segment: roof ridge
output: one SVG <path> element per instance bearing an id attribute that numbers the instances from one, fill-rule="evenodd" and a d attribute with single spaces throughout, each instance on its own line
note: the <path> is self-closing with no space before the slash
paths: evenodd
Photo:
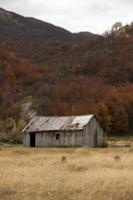
<path id="1" fill-rule="evenodd" d="M 94 114 L 88 114 L 84 115 L 70 115 L 62 116 L 64 115 L 61 116 L 57 115 L 53 116 L 55 115 L 51 115 L 47 116 L 49 115 L 44 116 L 40 115 L 35 116 L 32 118 L 37 117 L 77 117 L 90 116 L 94 116 Z"/>

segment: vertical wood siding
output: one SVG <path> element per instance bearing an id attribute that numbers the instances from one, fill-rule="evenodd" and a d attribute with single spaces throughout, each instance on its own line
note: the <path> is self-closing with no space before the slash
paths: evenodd
<path id="1" fill-rule="evenodd" d="M 50 132 L 36 133 L 36 147 L 75 147 L 73 146 L 77 147 L 81 147 L 83 144 L 83 131 L 65 131 L 61 132 Z M 27 143 L 29 143 L 30 146 L 30 139 L 29 137 L 29 140 L 27 136 Z M 59 137 L 57 140 L 57 135 L 59 135 Z M 26 134 L 28 135 L 30 136 L 30 134 Z"/>
<path id="2" fill-rule="evenodd" d="M 103 128 L 102 128 L 94 117 L 93 117 L 90 122 L 90 123 L 87 124 L 84 129 L 84 139 L 83 137 L 84 143 L 83 141 L 84 146 L 92 147 L 101 146 L 104 140 L 104 132 Z M 95 141 L 96 140 L 98 141 Z"/>
<path id="3" fill-rule="evenodd" d="M 24 133 L 24 139 L 25 137 L 24 141 L 25 139 L 25 145 L 26 147 L 30 147 L 30 134 L 28 133 Z"/>

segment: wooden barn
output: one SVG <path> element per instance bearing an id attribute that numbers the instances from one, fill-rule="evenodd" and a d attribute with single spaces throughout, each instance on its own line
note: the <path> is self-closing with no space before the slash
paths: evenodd
<path id="1" fill-rule="evenodd" d="M 102 146 L 103 143 L 106 135 L 106 133 L 98 122 L 94 115 L 87 115 L 83 116 L 72 116 L 66 117 L 68 116 L 58 117 L 42 117 L 38 116 L 34 117 L 24 129 L 23 132 L 23 140 L 24 146 L 29 147 L 93 147 Z"/>

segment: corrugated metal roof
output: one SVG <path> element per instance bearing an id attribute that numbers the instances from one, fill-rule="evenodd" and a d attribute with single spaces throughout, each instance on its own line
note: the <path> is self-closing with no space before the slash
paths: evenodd
<path id="1" fill-rule="evenodd" d="M 33 118 L 25 128 L 23 131 L 24 132 L 35 132 L 50 131 L 67 130 L 82 130 L 85 125 L 89 122 L 94 115 L 84 115 L 80 116 L 71 116 L 55 117 L 57 116 L 49 117 L 45 117 L 37 116 Z"/>

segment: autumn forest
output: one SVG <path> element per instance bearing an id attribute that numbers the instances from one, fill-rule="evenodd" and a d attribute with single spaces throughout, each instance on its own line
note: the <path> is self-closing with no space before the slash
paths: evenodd
<path id="1" fill-rule="evenodd" d="M 76 115 L 94 113 L 109 134 L 117 134 L 121 135 L 133 133 L 133 24 L 117 27 L 112 27 L 114 28 L 100 36 L 89 33 L 81 33 L 73 34 L 66 30 L 32 18 L 25 18 L 19 15 L 1 9 L 0 12 L 0 75 L 0 129 L 3 134 L 0 138 L 19 138 L 18 134 L 33 115 Z"/>

